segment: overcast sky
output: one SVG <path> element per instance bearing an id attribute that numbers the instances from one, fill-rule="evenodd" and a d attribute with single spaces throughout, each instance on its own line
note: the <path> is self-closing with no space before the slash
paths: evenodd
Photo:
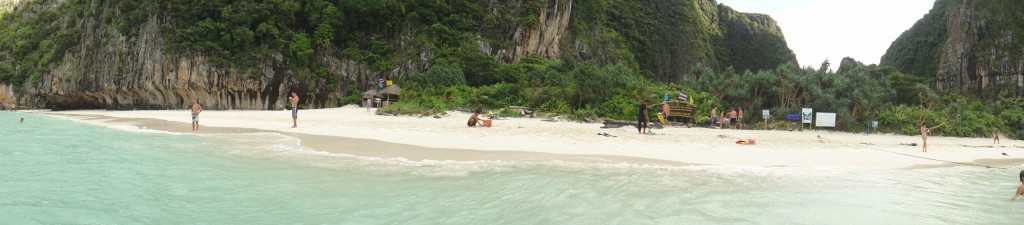
<path id="1" fill-rule="evenodd" d="M 789 46 L 794 52 L 801 65 L 817 68 L 826 58 L 831 62 L 833 70 L 838 68 L 841 58 L 848 56 L 867 64 L 877 64 L 891 43 L 904 31 L 908 29 L 932 8 L 934 0 L 719 0 L 717 1 L 741 12 L 768 14 L 777 21 L 781 28 Z"/>

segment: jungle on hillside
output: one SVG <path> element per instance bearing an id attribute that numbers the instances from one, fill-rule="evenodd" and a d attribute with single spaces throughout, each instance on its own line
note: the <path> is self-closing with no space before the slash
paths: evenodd
<path id="1" fill-rule="evenodd" d="M 985 99 L 934 89 L 936 62 L 913 62 L 909 59 L 936 58 L 937 52 L 906 48 L 906 57 L 892 57 L 896 67 L 867 65 L 845 57 L 836 68 L 828 59 L 817 68 L 800 67 L 773 20 L 768 15 L 741 13 L 709 0 L 594 1 L 544 0 L 477 1 L 467 0 L 391 0 L 369 1 L 311 0 L 149 0 L 129 1 L 107 0 L 26 0 L 22 6 L 0 11 L 0 83 L 10 85 L 15 93 L 40 84 L 40 78 L 62 63 L 66 55 L 92 42 L 94 30 L 114 29 L 125 42 L 136 41 L 144 24 L 156 23 L 167 54 L 198 55 L 242 80 L 260 75 L 256 65 L 268 61 L 280 62 L 280 68 L 305 84 L 303 91 L 339 90 L 339 104 L 360 104 L 368 83 L 383 77 L 403 86 L 401 100 L 379 110 L 385 114 L 421 114 L 473 108 L 479 103 L 502 117 L 523 116 L 512 107 L 531 108 L 542 114 L 580 120 L 607 119 L 633 120 L 642 101 L 661 102 L 664 96 L 687 93 L 696 107 L 695 126 L 710 126 L 712 110 L 742 109 L 748 115 L 741 122 L 754 129 L 788 129 L 782 118 L 803 108 L 836 113 L 836 131 L 862 132 L 873 121 L 879 121 L 879 132 L 914 134 L 922 122 L 936 127 L 933 134 L 964 137 L 985 136 L 998 127 L 1012 138 L 1024 136 L 1024 98 Z M 571 4 L 571 15 L 554 53 L 532 52 L 519 56 L 497 53 L 524 45 L 519 33 L 546 27 L 562 28 L 557 23 L 543 23 L 542 12 L 555 14 Z M 331 71 L 344 59 L 368 65 L 370 75 L 359 77 Z M 941 23 L 928 21 L 925 33 L 940 33 Z M 760 110 L 770 110 L 772 122 L 763 122 Z M 938 12 L 925 18 L 943 17 Z"/>

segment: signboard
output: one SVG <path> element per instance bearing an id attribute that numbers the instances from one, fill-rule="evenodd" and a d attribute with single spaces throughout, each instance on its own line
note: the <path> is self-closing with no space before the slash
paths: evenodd
<path id="1" fill-rule="evenodd" d="M 786 120 L 789 121 L 794 122 L 802 120 L 800 114 L 792 113 L 788 114 L 786 114 Z"/>
<path id="2" fill-rule="evenodd" d="M 762 110 L 762 114 L 764 119 L 766 120 L 770 118 L 769 110 Z"/>
<path id="3" fill-rule="evenodd" d="M 878 126 L 878 121 L 872 121 L 871 127 L 873 128 L 877 128 Z"/>
<path id="4" fill-rule="evenodd" d="M 389 86 L 393 85 L 393 81 L 391 80 L 386 80 L 386 85 Z"/>
<path id="5" fill-rule="evenodd" d="M 835 127 L 835 123 L 836 113 L 819 112 L 815 114 L 816 119 L 815 122 L 815 126 L 820 127 Z"/>
<path id="6" fill-rule="evenodd" d="M 813 118 L 812 113 L 812 108 L 804 108 L 803 107 L 801 117 L 802 115 L 802 123 L 808 124 L 812 123 Z"/>

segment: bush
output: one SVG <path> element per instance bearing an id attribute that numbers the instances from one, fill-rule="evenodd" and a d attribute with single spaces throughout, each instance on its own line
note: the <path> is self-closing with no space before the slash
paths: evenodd
<path id="1" fill-rule="evenodd" d="M 466 85 L 467 81 L 462 69 L 458 64 L 451 64 L 444 60 L 438 60 L 431 68 L 424 72 L 415 74 L 410 77 L 410 82 L 414 83 L 424 88 L 443 87 L 449 87 L 453 86 Z"/>
<path id="2" fill-rule="evenodd" d="M 569 105 L 565 100 L 561 99 L 553 99 L 542 104 L 539 108 L 541 111 L 555 114 L 560 115 L 568 115 L 573 111 Z"/>

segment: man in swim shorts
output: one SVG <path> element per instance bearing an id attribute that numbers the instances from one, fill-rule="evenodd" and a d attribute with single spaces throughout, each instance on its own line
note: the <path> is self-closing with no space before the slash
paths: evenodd
<path id="1" fill-rule="evenodd" d="M 198 119 L 199 113 L 203 110 L 201 106 L 198 102 L 198 99 L 194 99 L 192 102 L 191 114 L 192 116 L 192 131 L 198 131 L 199 127 L 198 123 Z"/>
<path id="2" fill-rule="evenodd" d="M 293 128 L 297 128 L 297 120 L 298 106 L 299 98 L 296 93 L 295 91 L 292 91 L 290 97 L 289 95 L 288 99 L 292 107 Z"/>
<path id="3" fill-rule="evenodd" d="M 737 116 L 737 112 L 734 107 L 734 109 L 728 113 L 728 117 L 730 126 L 735 129 L 738 129 L 737 125 L 738 121 Z"/>

